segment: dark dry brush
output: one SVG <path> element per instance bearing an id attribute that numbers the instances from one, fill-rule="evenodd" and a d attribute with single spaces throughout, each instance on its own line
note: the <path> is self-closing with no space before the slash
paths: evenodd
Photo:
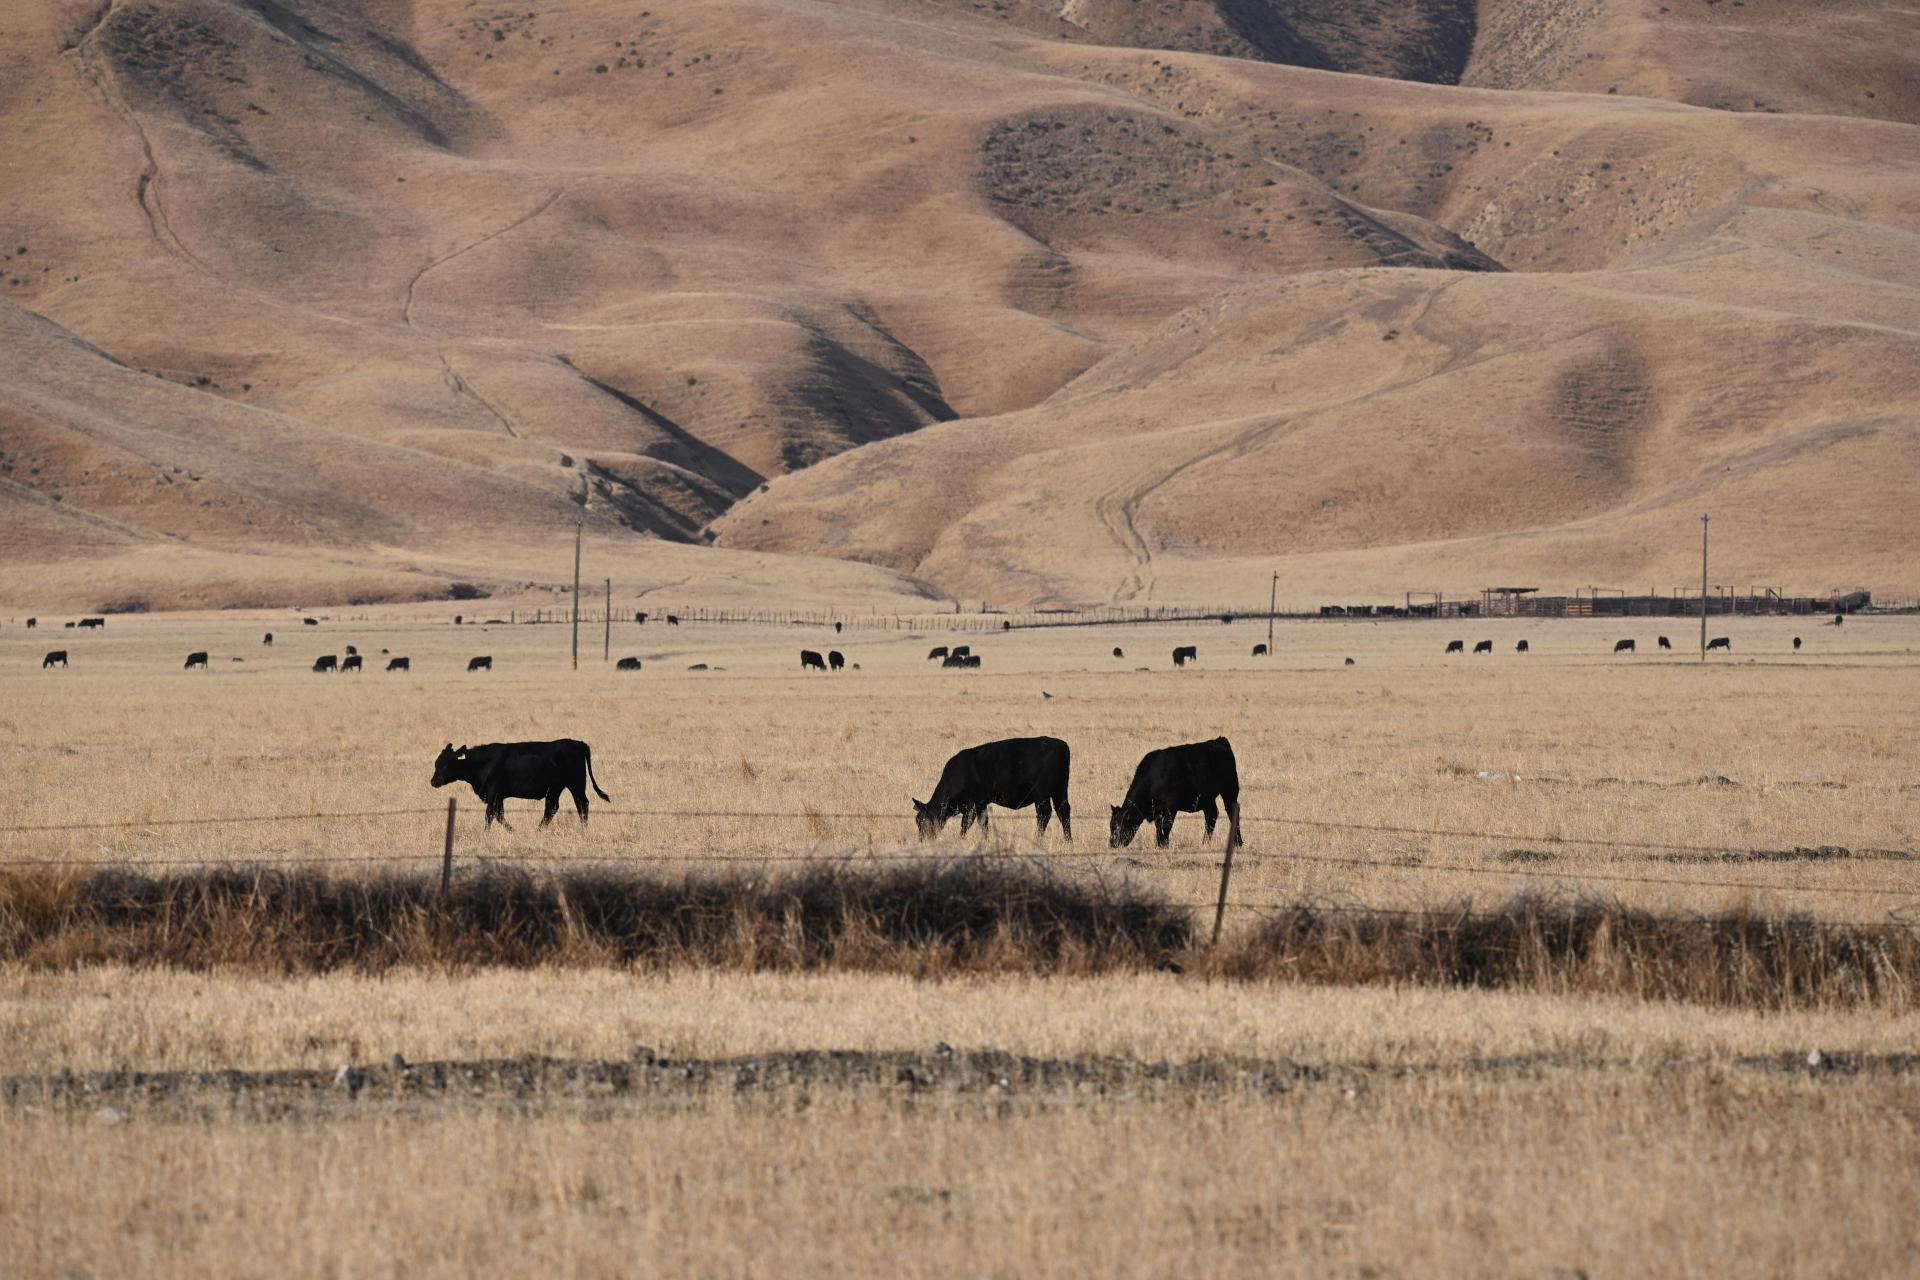
<path id="1" fill-rule="evenodd" d="M 780 875 L 741 873 L 666 876 L 607 870 L 568 870 L 545 874 L 496 868 L 459 879 L 443 902 L 435 878 L 396 872 L 341 879 L 314 870 L 238 867 L 158 875 L 119 870 L 82 875 L 41 872 L 0 877 L 0 957 L 40 968 L 96 963 L 249 968 L 280 972 L 377 971 L 395 966 L 686 965 L 756 970 L 844 968 L 934 975 L 962 971 L 1087 972 L 1156 966 L 1189 949 L 1188 914 L 1140 893 L 1066 881 L 1030 864 L 1001 865 L 969 859 L 880 869 L 833 863 Z"/>

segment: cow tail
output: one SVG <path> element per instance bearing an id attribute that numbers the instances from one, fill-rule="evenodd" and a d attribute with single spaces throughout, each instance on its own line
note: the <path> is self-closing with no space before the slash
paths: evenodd
<path id="1" fill-rule="evenodd" d="M 611 797 L 600 789 L 594 776 L 591 759 L 591 750 L 589 746 L 586 751 L 586 764 L 588 776 L 594 791 L 602 801 L 610 802 Z"/>

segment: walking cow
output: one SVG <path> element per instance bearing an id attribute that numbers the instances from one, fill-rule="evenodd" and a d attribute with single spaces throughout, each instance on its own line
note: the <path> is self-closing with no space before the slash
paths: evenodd
<path id="1" fill-rule="evenodd" d="M 1139 763 L 1122 804 L 1110 809 L 1110 847 L 1128 847 L 1142 823 L 1153 823 L 1157 847 L 1166 848 L 1177 813 L 1199 811 L 1205 820 L 1205 838 L 1211 838 L 1218 816 L 1215 797 L 1219 797 L 1229 817 L 1228 850 L 1244 844 L 1240 829 L 1237 768 L 1231 745 L 1224 736 L 1210 741 L 1163 748 L 1149 752 Z"/>
<path id="2" fill-rule="evenodd" d="M 999 740 L 964 749 L 950 757 L 928 802 L 913 800 L 920 838 L 932 839 L 951 816 L 959 815 L 963 835 L 975 821 L 986 831 L 989 804 L 1011 809 L 1035 806 L 1039 833 L 1044 836 L 1052 813 L 1058 811 L 1063 835 L 1071 841 L 1069 790 L 1070 750 L 1065 742 L 1052 736 Z"/>
<path id="3" fill-rule="evenodd" d="M 543 742 L 523 742 L 454 748 L 449 742 L 436 760 L 432 783 L 435 788 L 466 781 L 485 806 L 486 825 L 497 821 L 510 832 L 504 817 L 504 799 L 544 799 L 543 828 L 553 820 L 562 794 L 571 791 L 582 824 L 588 820 L 587 783 L 603 802 L 611 800 L 593 778 L 590 745 L 578 740 L 565 739 Z"/>

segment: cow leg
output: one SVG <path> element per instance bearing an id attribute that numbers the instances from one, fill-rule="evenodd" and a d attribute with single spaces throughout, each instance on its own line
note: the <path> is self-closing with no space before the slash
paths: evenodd
<path id="1" fill-rule="evenodd" d="M 1236 791 L 1223 796 L 1229 820 L 1229 832 L 1227 846 L 1229 852 L 1244 845 L 1244 840 L 1241 833 L 1240 815 Z"/>
<path id="2" fill-rule="evenodd" d="M 1035 803 L 1038 833 L 1041 837 L 1045 836 L 1051 817 L 1051 803 L 1045 799 L 1038 799 Z"/>
<path id="3" fill-rule="evenodd" d="M 588 821 L 589 805 L 585 784 L 583 780 L 572 785 L 570 789 L 575 803 L 576 810 L 583 825 Z"/>
<path id="4" fill-rule="evenodd" d="M 1055 799 L 1054 806 L 1058 814 L 1061 829 L 1065 838 L 1070 843 L 1072 839 L 1070 821 L 1070 808 L 1067 799 L 1063 796 Z"/>
<path id="5" fill-rule="evenodd" d="M 544 828 L 550 824 L 557 811 L 562 790 L 557 789 L 548 793 L 544 800 L 544 810 L 540 825 Z"/>
<path id="6" fill-rule="evenodd" d="M 960 833 L 964 836 L 970 830 L 974 817 L 974 811 L 970 808 L 962 808 L 959 813 L 960 821 Z"/>
<path id="7" fill-rule="evenodd" d="M 514 830 L 507 822 L 504 815 L 504 798 L 489 802 L 487 810 L 487 818 L 489 822 L 497 822 L 506 831 L 510 833 Z"/>
<path id="8" fill-rule="evenodd" d="M 986 804 L 981 804 L 976 811 L 975 818 L 983 834 L 987 834 L 988 826 L 988 809 Z"/>
<path id="9" fill-rule="evenodd" d="M 1164 848 L 1168 846 L 1175 816 L 1172 812 L 1166 812 L 1155 816 L 1154 820 L 1157 848 Z"/>
<path id="10" fill-rule="evenodd" d="M 1218 810 L 1212 798 L 1208 798 L 1202 802 L 1201 811 L 1204 821 L 1204 827 L 1203 842 L 1209 842 L 1216 826 L 1218 814 Z"/>

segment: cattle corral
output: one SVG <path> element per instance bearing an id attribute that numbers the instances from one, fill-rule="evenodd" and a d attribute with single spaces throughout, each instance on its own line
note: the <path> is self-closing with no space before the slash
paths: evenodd
<path id="1" fill-rule="evenodd" d="M 187 1177 L 207 1208 L 184 1245 L 265 1265 L 258 1220 L 354 1266 L 324 1188 L 352 1176 L 392 1188 L 396 1256 L 421 1272 L 456 1271 L 488 1249 L 593 1270 L 613 1241 L 697 1269 L 735 1196 L 802 1270 L 844 1240 L 912 1230 L 913 1257 L 845 1255 L 852 1273 L 1018 1269 L 1023 1248 L 1074 1251 L 1107 1269 L 1326 1272 L 1365 1257 L 1389 1271 L 1478 1270 L 1490 1246 L 1519 1271 L 1643 1263 L 1642 1234 L 1589 1230 L 1567 1204 L 1655 1233 L 1674 1249 L 1649 1272 L 1697 1270 L 1736 1247 L 1766 1270 L 1817 1255 L 1872 1272 L 1914 1245 L 1910 1050 L 1920 1026 L 1911 1002 L 1756 1011 L 1554 993 L 1250 982 L 1150 973 L 956 976 L 933 982 L 883 973 L 463 968 L 286 977 L 239 958 L 208 971 L 0 965 L 0 1073 L 365 1067 L 398 1053 L 497 1084 L 411 1094 L 188 1080 L 100 1088 L 84 1104 L 9 1085 L 0 1215 L 111 1216 L 126 1226 L 74 1254 L 107 1271 L 167 1225 L 164 1188 Z M 478 801 L 460 798 L 455 877 L 514 867 L 753 877 L 799 864 L 984 854 L 1084 884 L 1138 885 L 1208 921 L 1224 840 L 1181 818 L 1168 849 L 1108 849 L 1105 818 L 1147 750 L 1227 736 L 1237 759 L 1246 848 L 1237 854 L 1226 933 L 1241 938 L 1285 904 L 1412 911 L 1495 908 L 1517 892 L 1593 896 L 1663 913 L 1800 911 L 1831 922 L 1902 921 L 1915 898 L 1918 787 L 1906 710 L 1920 691 L 1920 619 L 1861 618 L 1793 640 L 1794 620 L 1724 620 L 1735 656 L 1655 652 L 1653 632 L 1620 622 L 1475 621 L 1491 655 L 1446 658 L 1444 629 L 1348 621 L 1279 624 L 1270 657 L 1250 657 L 1265 620 L 1197 630 L 1014 631 L 975 639 L 980 671 L 948 672 L 925 656 L 949 634 L 848 632 L 840 641 L 858 678 L 802 672 L 792 627 L 616 625 L 612 653 L 644 661 L 621 675 L 593 649 L 573 672 L 562 629 L 338 620 L 261 649 L 259 616 L 121 617 L 51 674 L 25 629 L 0 630 L 0 691 L 13 799 L 0 826 L 0 862 L 86 863 L 181 874 L 206 861 L 437 875 L 446 796 L 429 785 L 442 744 L 580 738 L 611 801 L 540 830 L 538 801 L 506 802 L 515 832 L 483 829 Z M 913 812 L 955 750 L 997 738 L 1046 735 L 1071 744 L 1075 839 L 1037 838 L 1032 810 L 920 843 Z M 637 1044 L 668 1057 L 738 1056 L 687 1085 L 657 1066 L 635 1091 L 558 1085 L 558 1069 L 485 1065 L 527 1055 L 634 1062 Z M 412 670 L 355 681 L 314 679 L 311 662 L 347 647 L 409 655 Z M 778 1054 L 827 1049 L 917 1054 L 872 1070 Z M 944 1064 L 958 1053 L 1006 1052 L 1000 1077 Z M 1205 640 L 1210 661 L 1176 672 L 1168 647 Z M 1196 1181 L 1220 1188 L 1197 1218 L 1177 1208 Z M 1134 1250 L 1112 1245 L 1115 1212 L 1143 1225 Z M 1112 660 L 1114 646 L 1152 655 L 1147 672 Z M 465 674 L 476 652 L 495 658 L 490 679 Z M 181 653 L 205 650 L 212 670 L 182 670 Z M 1842 1227 L 1868 1201 L 1887 1216 Z M 780 1149 L 782 1176 L 751 1174 Z"/>

